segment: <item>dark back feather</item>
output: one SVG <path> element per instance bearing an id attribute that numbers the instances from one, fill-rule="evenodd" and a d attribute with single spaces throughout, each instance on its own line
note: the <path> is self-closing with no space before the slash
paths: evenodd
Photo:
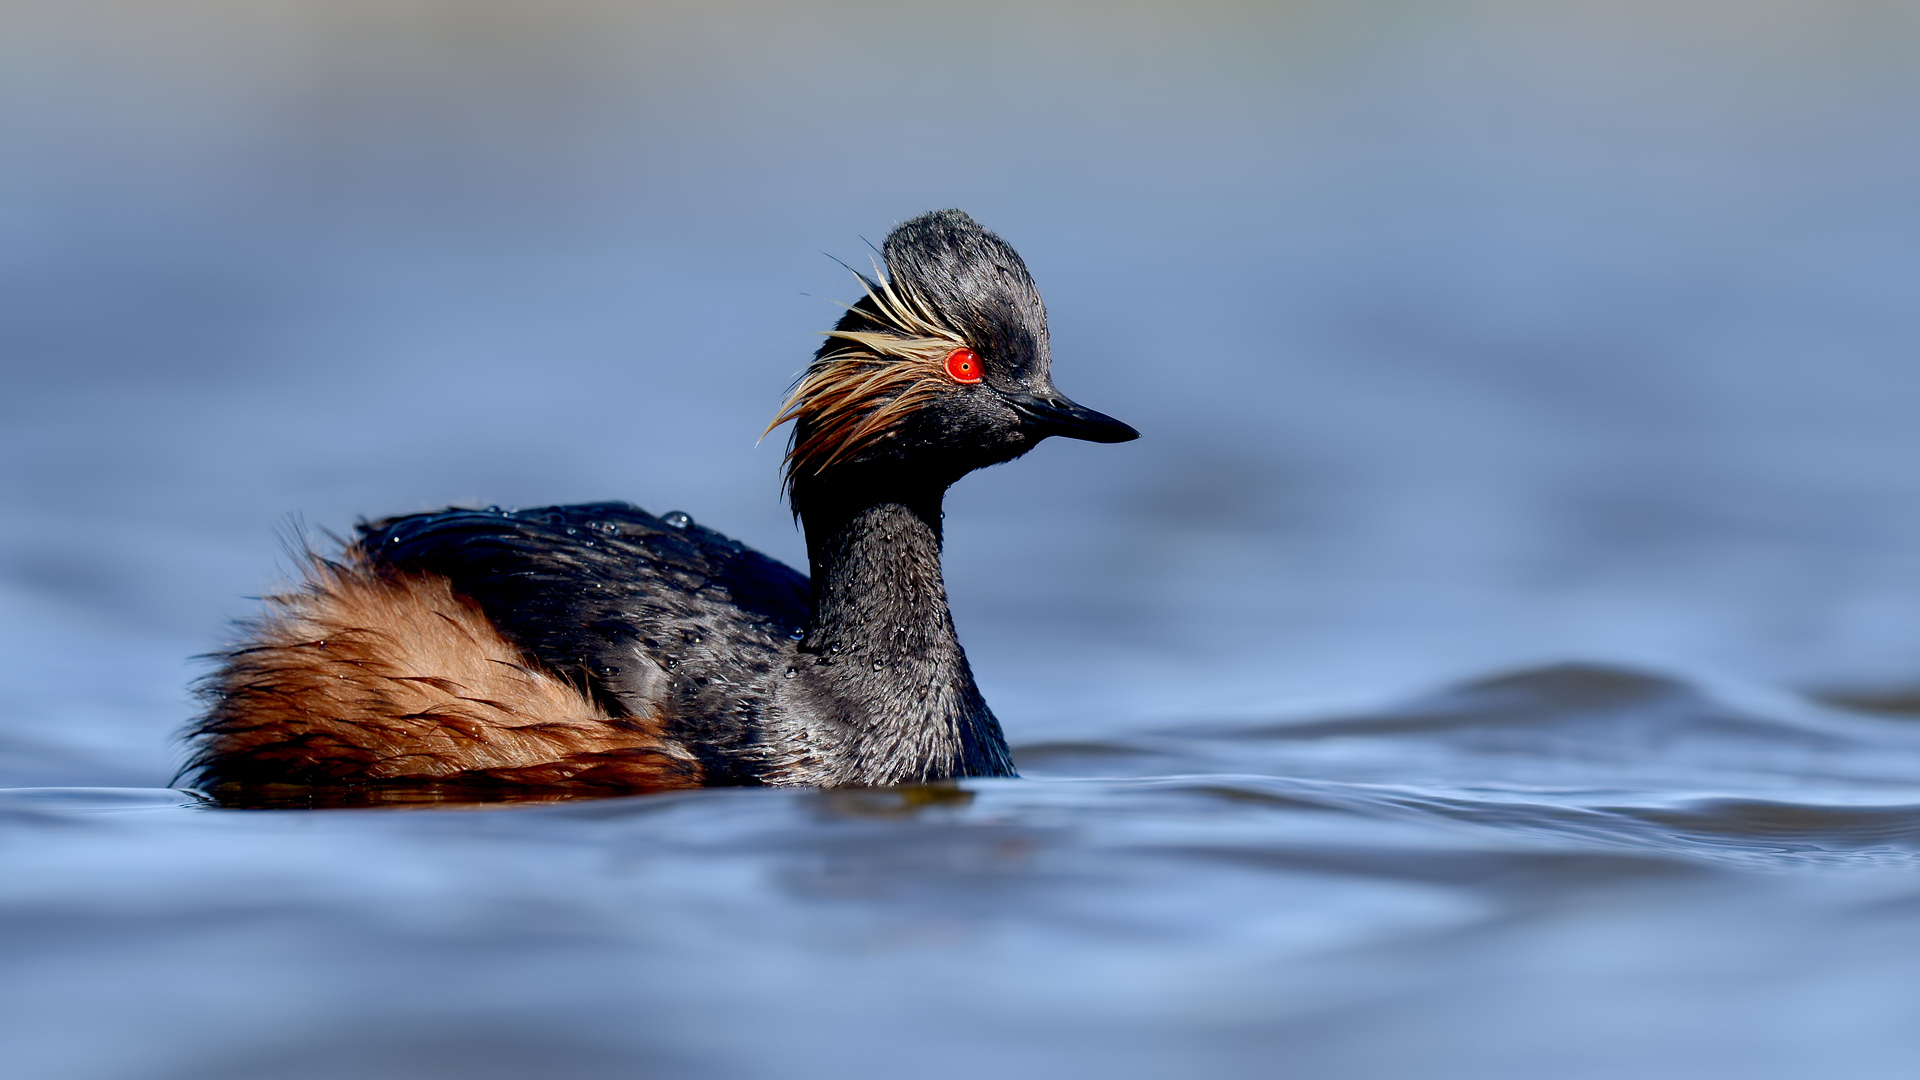
<path id="1" fill-rule="evenodd" d="M 807 624 L 812 602 L 808 578 L 740 543 L 689 521 L 680 528 L 626 503 L 611 502 L 517 510 L 449 510 L 360 524 L 358 548 L 373 566 L 445 575 L 457 592 L 475 601 L 502 634 L 540 664 L 580 685 L 617 715 L 663 716 L 672 736 L 696 752 L 711 783 L 751 783 L 760 750 L 754 741 L 770 706 L 768 677 L 793 633 Z"/>

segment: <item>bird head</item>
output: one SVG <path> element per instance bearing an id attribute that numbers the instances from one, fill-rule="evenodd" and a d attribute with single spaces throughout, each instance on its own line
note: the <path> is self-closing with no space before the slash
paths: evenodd
<path id="1" fill-rule="evenodd" d="M 769 430 L 789 420 L 795 421 L 786 462 L 786 482 L 798 505 L 803 489 L 837 474 L 916 477 L 943 488 L 971 470 L 1017 458 L 1049 435 L 1110 443 L 1138 438 L 1131 426 L 1072 402 L 1052 385 L 1045 306 L 1022 259 L 1013 248 L 958 210 L 942 210 L 897 225 L 881 247 L 885 266 L 860 279 L 865 293 L 843 316 L 794 386 Z"/>

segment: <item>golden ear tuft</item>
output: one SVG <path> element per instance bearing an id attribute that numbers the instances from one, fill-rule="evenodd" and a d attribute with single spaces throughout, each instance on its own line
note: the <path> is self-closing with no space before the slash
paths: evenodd
<path id="1" fill-rule="evenodd" d="M 907 284 L 890 282 L 876 270 L 877 281 L 859 275 L 872 310 L 850 307 L 875 328 L 870 330 L 837 329 L 826 334 L 837 345 L 818 356 L 792 387 L 780 411 L 761 437 L 788 420 L 800 421 L 785 459 L 787 486 L 799 475 L 815 475 L 869 446 L 907 415 L 937 395 L 955 388 L 946 374 L 946 357 L 956 349 L 969 348 L 960 335 L 938 320 L 925 300 Z"/>

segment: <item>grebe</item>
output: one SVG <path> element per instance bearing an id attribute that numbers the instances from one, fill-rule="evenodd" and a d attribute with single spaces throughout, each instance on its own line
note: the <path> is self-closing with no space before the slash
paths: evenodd
<path id="1" fill-rule="evenodd" d="M 196 751 L 184 773 L 217 793 L 274 785 L 488 784 L 642 790 L 729 785 L 883 785 L 1016 773 L 1001 728 L 979 692 L 951 621 L 941 573 L 943 493 L 967 472 L 1016 458 L 1050 435 L 1112 443 L 1138 438 L 1134 428 L 1068 400 L 1052 385 L 1045 307 L 1019 254 L 962 212 L 945 209 L 896 226 L 880 250 L 885 266 L 832 330 L 767 431 L 793 420 L 784 484 L 807 541 L 812 580 L 676 512 L 657 517 L 622 502 L 511 511 L 456 509 L 363 522 L 338 559 L 309 558 L 301 587 L 273 598 L 201 688 L 209 707 L 190 732 Z"/>

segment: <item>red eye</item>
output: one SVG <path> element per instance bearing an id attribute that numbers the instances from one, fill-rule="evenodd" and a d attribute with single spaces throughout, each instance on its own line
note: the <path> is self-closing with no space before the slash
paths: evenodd
<path id="1" fill-rule="evenodd" d="M 977 354 L 970 349 L 960 348 L 950 353 L 946 361 L 947 372 L 957 383 L 978 383 L 981 379 L 981 367 Z"/>

